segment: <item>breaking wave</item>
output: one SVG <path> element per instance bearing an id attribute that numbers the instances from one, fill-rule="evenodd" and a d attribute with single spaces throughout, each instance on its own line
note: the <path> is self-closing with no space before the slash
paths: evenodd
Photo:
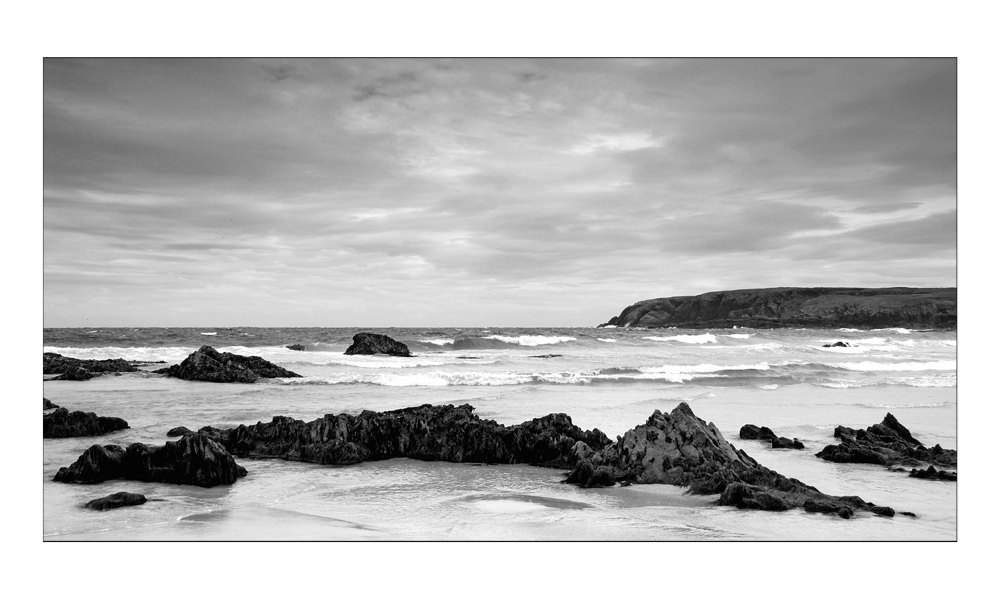
<path id="1" fill-rule="evenodd" d="M 643 337 L 643 339 L 655 341 L 674 341 L 692 344 L 717 343 L 717 338 L 713 335 L 708 333 L 700 335 L 680 335 L 665 337 L 657 337 L 651 336 Z"/>

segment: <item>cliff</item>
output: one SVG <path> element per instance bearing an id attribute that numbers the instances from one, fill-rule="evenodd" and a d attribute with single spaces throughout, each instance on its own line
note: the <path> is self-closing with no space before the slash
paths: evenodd
<path id="1" fill-rule="evenodd" d="M 711 292 L 695 296 L 680 296 L 645 300 L 630 306 L 601 326 L 646 327 L 729 328 L 733 326 L 768 328 L 787 326 L 832 327 L 856 326 L 881 327 L 953 328 L 957 326 L 957 288 L 797 288 L 785 287 Z"/>

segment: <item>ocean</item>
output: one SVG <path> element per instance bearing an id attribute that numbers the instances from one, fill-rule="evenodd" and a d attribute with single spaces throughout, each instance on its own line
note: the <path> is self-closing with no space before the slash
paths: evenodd
<path id="1" fill-rule="evenodd" d="M 88 381 L 43 381 L 44 397 L 65 408 L 124 418 L 131 428 L 100 437 L 43 440 L 43 540 L 665 540 L 957 540 L 957 483 L 917 479 L 870 464 L 834 464 L 814 457 L 825 445 L 838 443 L 832 432 L 837 425 L 866 429 L 890 412 L 925 445 L 957 449 L 957 332 L 909 329 L 850 329 L 422 328 L 243 328 L 181 328 L 43 329 L 44 351 L 82 359 L 119 358 L 167 363 L 142 366 L 143 372 L 101 376 Z M 425 404 L 472 404 L 481 417 L 511 425 L 559 411 L 585 429 L 598 428 L 612 439 L 646 420 L 654 410 L 669 411 L 682 401 L 763 465 L 834 495 L 851 495 L 918 516 L 887 518 L 860 513 L 850 520 L 796 510 L 774 513 L 715 506 L 716 496 L 691 496 L 679 487 L 652 484 L 586 490 L 562 483 L 565 471 L 521 465 L 458 464 L 398 459 L 347 466 L 327 466 L 277 460 L 237 459 L 250 473 L 231 486 L 209 488 L 118 480 L 92 485 L 57 484 L 51 478 L 92 444 L 165 443 L 170 428 L 228 427 L 266 421 L 279 414 L 309 421 L 327 414 L 381 411 Z M 178 362 L 202 345 L 242 355 L 257 355 L 299 374 L 304 378 L 263 380 L 250 385 L 189 382 L 149 372 Z M 408 345 L 414 358 L 343 355 L 355 333 L 363 331 L 382 333 Z M 806 450 L 775 450 L 762 441 L 740 440 L 738 430 L 747 423 L 770 427 L 777 435 L 802 440 Z M 119 491 L 144 493 L 151 501 L 143 505 L 98 513 L 82 507 L 87 501 Z M 290 344 L 303 344 L 305 352 L 286 349 Z M 841 340 L 850 347 L 822 347 Z"/>

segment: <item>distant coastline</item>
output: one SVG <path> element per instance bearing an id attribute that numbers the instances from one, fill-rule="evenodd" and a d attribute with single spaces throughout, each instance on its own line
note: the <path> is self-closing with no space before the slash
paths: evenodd
<path id="1" fill-rule="evenodd" d="M 678 296 L 644 300 L 631 305 L 598 327 L 637 327 L 730 328 L 735 326 L 759 328 L 808 327 L 824 328 L 847 327 L 916 327 L 940 329 L 953 329 L 957 327 L 957 288 L 891 288 L 782 287 L 776 288 L 715 291 L 693 296 Z"/>

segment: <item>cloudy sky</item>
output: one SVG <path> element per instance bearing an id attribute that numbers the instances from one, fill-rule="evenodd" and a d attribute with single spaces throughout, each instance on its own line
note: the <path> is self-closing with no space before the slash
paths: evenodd
<path id="1" fill-rule="evenodd" d="M 44 61 L 44 326 L 584 326 L 600 324 L 638 300 L 727 289 L 784 286 L 954 286 L 956 282 L 956 62 L 952 60 L 623 60 L 76 60 Z"/>

